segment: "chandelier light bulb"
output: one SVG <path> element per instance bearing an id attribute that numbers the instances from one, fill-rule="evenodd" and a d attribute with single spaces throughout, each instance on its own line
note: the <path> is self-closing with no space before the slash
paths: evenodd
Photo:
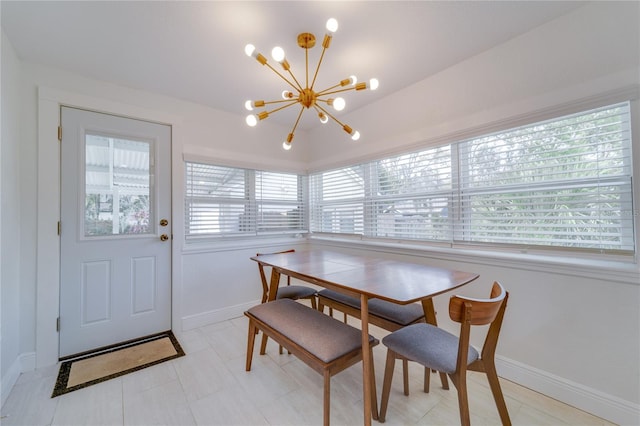
<path id="1" fill-rule="evenodd" d="M 250 57 L 252 57 L 255 51 L 255 46 L 251 44 L 247 44 L 244 50 L 246 55 Z"/>
<path id="2" fill-rule="evenodd" d="M 252 102 L 251 100 L 247 100 L 244 105 L 245 105 L 245 107 L 248 111 L 252 111 L 253 109 Z"/>
<path id="3" fill-rule="evenodd" d="M 287 90 L 284 90 L 282 93 L 282 98 L 286 100 L 292 99 L 294 96 L 295 95 L 291 92 Z"/>
<path id="4" fill-rule="evenodd" d="M 360 138 L 360 134 L 359 131 L 355 130 L 356 131 L 353 131 L 351 139 L 355 141 L 356 141 Z"/>
<path id="5" fill-rule="evenodd" d="M 257 119 L 255 115 L 251 114 L 246 117 L 246 124 L 252 127 L 256 126 L 257 122 Z"/>
<path id="6" fill-rule="evenodd" d="M 348 78 L 350 78 L 351 82 L 350 84 L 355 85 L 357 82 L 357 77 L 354 75 L 352 75 Z"/>
<path id="7" fill-rule="evenodd" d="M 330 18 L 327 22 L 326 24 L 326 28 L 328 32 L 334 33 L 337 31 L 338 27 L 338 23 L 336 19 L 335 18 Z"/>
<path id="8" fill-rule="evenodd" d="M 339 97 L 333 100 L 333 108 L 337 111 L 341 111 L 345 108 L 346 104 L 345 100 L 343 98 Z"/>
<path id="9" fill-rule="evenodd" d="M 273 60 L 280 63 L 284 61 L 285 57 L 285 53 L 283 49 L 281 47 L 277 46 L 273 48 L 271 53 Z"/>
<path id="10" fill-rule="evenodd" d="M 291 142 L 289 142 L 285 140 L 282 145 L 283 149 L 288 151 L 289 150 L 291 149 Z"/>
<path id="11" fill-rule="evenodd" d="M 369 86 L 370 90 L 376 90 L 379 86 L 379 81 L 375 78 L 371 78 L 369 82 Z"/>
<path id="12" fill-rule="evenodd" d="M 321 123 L 324 124 L 328 122 L 328 116 L 323 112 L 319 112 L 318 116 Z"/>

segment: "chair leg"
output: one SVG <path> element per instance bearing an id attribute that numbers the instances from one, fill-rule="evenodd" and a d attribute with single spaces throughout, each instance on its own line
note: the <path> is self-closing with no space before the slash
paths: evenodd
<path id="1" fill-rule="evenodd" d="M 371 347 L 369 353 L 371 369 L 371 379 L 370 377 L 371 385 L 371 405 L 372 417 L 374 420 L 378 420 L 379 416 L 378 412 L 377 397 L 376 385 L 375 380 L 375 373 L 374 368 L 373 351 Z"/>
<path id="2" fill-rule="evenodd" d="M 317 310 L 316 298 L 317 297 L 313 296 L 310 298 L 311 306 L 314 310 Z"/>
<path id="3" fill-rule="evenodd" d="M 254 347 L 255 337 L 258 330 L 253 321 L 250 318 L 249 322 L 248 337 L 245 371 L 250 371 L 251 369 L 252 359 Z"/>
<path id="4" fill-rule="evenodd" d="M 495 367 L 495 365 L 491 362 L 485 362 L 485 370 L 487 377 L 501 420 L 502 424 L 505 426 L 511 426 L 511 422 L 506 405 L 499 381 Z"/>
<path id="5" fill-rule="evenodd" d="M 324 384 L 323 407 L 323 422 L 324 426 L 329 426 L 330 422 L 330 380 L 331 376 L 328 370 L 324 370 Z"/>
<path id="6" fill-rule="evenodd" d="M 404 395 L 409 396 L 409 387 L 408 366 L 408 362 L 407 358 L 402 360 L 403 372 L 403 379 Z"/>
<path id="7" fill-rule="evenodd" d="M 395 354 L 392 350 L 388 349 L 387 354 L 383 383 L 381 399 L 380 411 L 378 421 L 382 423 L 385 421 L 386 414 L 392 379 L 395 362 Z"/>
<path id="8" fill-rule="evenodd" d="M 466 374 L 456 377 L 456 379 L 452 378 L 457 389 L 460 416 L 461 426 L 470 426 L 470 418 L 468 400 Z"/>
<path id="9" fill-rule="evenodd" d="M 429 393 L 430 387 L 430 381 L 431 373 L 431 369 L 427 367 L 425 367 L 424 370 L 424 391 L 425 393 Z"/>
<path id="10" fill-rule="evenodd" d="M 449 386 L 447 377 L 446 373 L 440 372 L 439 373 L 441 379 L 442 387 L 445 390 L 449 390 Z"/>

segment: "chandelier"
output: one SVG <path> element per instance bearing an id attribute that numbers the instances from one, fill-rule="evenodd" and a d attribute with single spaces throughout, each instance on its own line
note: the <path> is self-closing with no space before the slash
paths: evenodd
<path id="1" fill-rule="evenodd" d="M 321 123 L 326 123 L 330 118 L 342 127 L 344 131 L 350 135 L 353 140 L 359 140 L 360 133 L 340 121 L 329 112 L 328 107 L 332 107 L 336 111 L 342 111 L 346 104 L 344 99 L 340 97 L 330 97 L 338 93 L 354 90 L 375 90 L 378 86 L 378 79 L 372 79 L 367 82 L 358 83 L 355 76 L 351 76 L 328 88 L 318 91 L 314 89 L 315 82 L 326 51 L 329 48 L 333 33 L 338 29 L 338 22 L 333 17 L 326 22 L 327 32 L 324 37 L 322 44 L 322 51 L 310 85 L 309 82 L 309 50 L 315 46 L 316 38 L 312 33 L 302 33 L 298 35 L 297 41 L 298 45 L 305 50 L 305 69 L 306 73 L 304 88 L 291 70 L 282 47 L 274 47 L 272 51 L 272 58 L 281 65 L 283 70 L 288 76 L 280 72 L 269 64 L 264 56 L 256 51 L 255 45 L 247 44 L 244 52 L 249 56 L 255 58 L 260 64 L 265 65 L 280 77 L 289 85 L 291 89 L 282 91 L 282 99 L 267 101 L 262 100 L 246 101 L 245 106 L 247 110 L 252 111 L 256 108 L 266 108 L 260 112 L 251 114 L 246 117 L 246 123 L 250 126 L 255 126 L 259 121 L 267 118 L 272 114 L 295 105 L 300 105 L 300 111 L 291 131 L 283 143 L 283 148 L 289 151 L 297 127 L 304 110 L 313 108 L 317 114 Z M 274 109 L 267 111 L 267 105 L 275 105 Z"/>

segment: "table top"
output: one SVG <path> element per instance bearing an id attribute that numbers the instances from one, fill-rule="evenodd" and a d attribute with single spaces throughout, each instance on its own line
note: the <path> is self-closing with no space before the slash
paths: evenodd
<path id="1" fill-rule="evenodd" d="M 460 287 L 478 278 L 478 274 L 402 261 L 390 260 L 375 257 L 347 254 L 326 250 L 309 250 L 290 253 L 260 255 L 250 258 L 256 261 L 274 268 L 283 274 L 325 287 L 356 295 L 365 294 L 370 297 L 377 298 L 400 304 L 413 303 Z"/>

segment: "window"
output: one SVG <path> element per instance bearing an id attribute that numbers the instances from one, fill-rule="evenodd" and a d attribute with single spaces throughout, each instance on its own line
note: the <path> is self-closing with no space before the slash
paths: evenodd
<path id="1" fill-rule="evenodd" d="M 301 232 L 305 231 L 305 209 L 304 190 L 306 186 L 306 177 L 293 174 L 269 172 L 196 163 L 186 162 L 185 231 L 186 240 L 205 237 L 222 237 L 253 236 L 272 233 L 293 232 Z"/>
<path id="2" fill-rule="evenodd" d="M 635 247 L 633 226 L 630 107 L 628 102 L 567 116 L 463 141 L 336 170 L 317 173 L 310 176 L 311 230 L 316 232 L 360 234 L 367 237 L 444 242 L 448 244 L 509 244 L 538 247 L 558 247 L 632 253 Z"/>

